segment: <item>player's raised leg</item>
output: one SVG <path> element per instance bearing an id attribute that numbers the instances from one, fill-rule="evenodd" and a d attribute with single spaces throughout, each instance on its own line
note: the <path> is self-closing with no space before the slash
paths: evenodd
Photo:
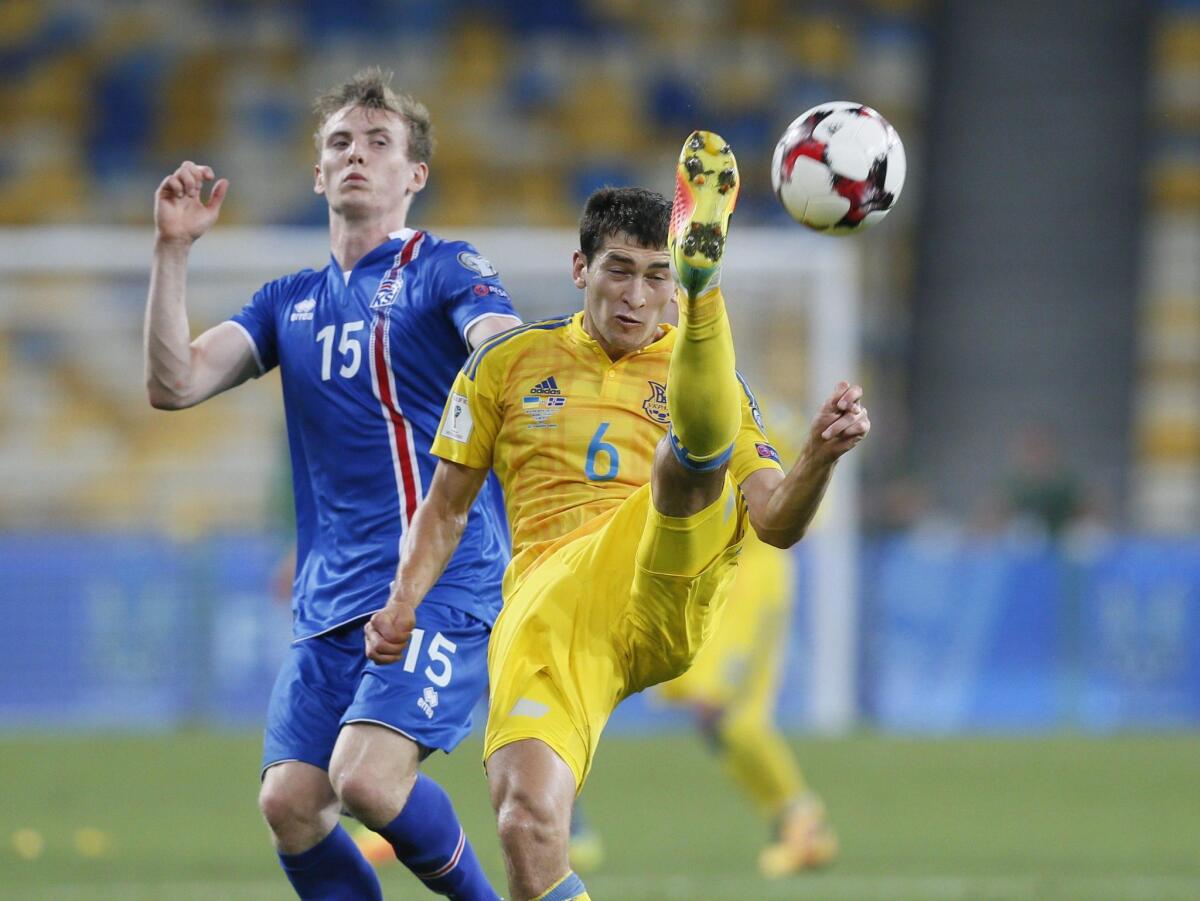
<path id="1" fill-rule="evenodd" d="M 671 420 L 669 436 L 671 455 L 659 451 L 654 464 L 653 489 L 655 509 L 669 516 L 690 516 L 712 503 L 721 495 L 725 470 L 740 423 L 739 384 L 736 377 L 734 347 L 719 281 L 729 222 L 739 190 L 739 177 L 733 152 L 720 136 L 699 130 L 689 136 L 680 155 L 669 232 L 669 251 L 679 285 L 680 325 L 668 372 L 668 404 Z"/>
<path id="2" fill-rule="evenodd" d="M 571 812 L 576 792 L 575 774 L 563 759 L 545 743 L 536 739 L 526 739 L 505 745 L 490 755 L 486 764 L 493 805 L 496 811 L 499 835 L 504 853 L 512 901 L 577 901 L 590 898 L 581 880 L 570 868 L 568 853 Z"/>

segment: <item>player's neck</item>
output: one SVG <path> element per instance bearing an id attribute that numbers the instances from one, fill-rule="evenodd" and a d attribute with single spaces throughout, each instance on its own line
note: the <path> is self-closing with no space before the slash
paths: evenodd
<path id="1" fill-rule="evenodd" d="M 405 216 L 356 220 L 348 220 L 331 212 L 330 219 L 330 238 L 332 254 L 344 271 L 352 269 L 359 260 L 372 250 L 388 240 L 390 235 L 405 228 Z"/>
<path id="2" fill-rule="evenodd" d="M 585 310 L 582 322 L 583 331 L 594 340 L 608 357 L 611 362 L 616 362 L 636 352 L 662 338 L 665 331 L 661 325 L 657 326 L 653 334 L 648 341 L 641 345 L 624 349 L 611 344 L 606 340 L 589 315 Z"/>

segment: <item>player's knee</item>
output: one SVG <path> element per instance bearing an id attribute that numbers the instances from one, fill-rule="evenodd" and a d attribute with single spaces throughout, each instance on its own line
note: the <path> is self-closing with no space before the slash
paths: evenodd
<path id="1" fill-rule="evenodd" d="M 712 504 L 721 496 L 725 482 L 726 466 L 721 466 L 711 471 L 703 472 L 685 467 L 678 458 L 668 438 L 664 436 L 656 447 L 651 477 L 654 508 L 664 515 L 679 517 L 694 515 Z"/>
<path id="2" fill-rule="evenodd" d="M 547 802 L 538 800 L 524 793 L 514 793 L 501 801 L 497 811 L 498 834 L 507 853 L 520 855 L 535 852 L 543 853 L 560 848 L 565 852 L 569 818 L 569 812 L 566 820 Z"/>
<path id="3" fill-rule="evenodd" d="M 415 771 L 407 773 L 400 772 L 383 775 L 369 767 L 361 766 L 342 766 L 335 770 L 331 768 L 331 780 L 335 793 L 346 811 L 370 827 L 377 828 L 384 826 L 399 814 L 408 798 L 416 777 Z"/>
<path id="4" fill-rule="evenodd" d="M 261 787 L 258 800 L 259 808 L 271 831 L 277 836 L 286 836 L 319 820 L 321 811 L 320 806 L 284 782 L 277 780 L 266 780 Z"/>
<path id="5" fill-rule="evenodd" d="M 369 724 L 350 724 L 343 729 L 334 748 L 329 767 L 329 781 L 343 809 L 371 828 L 382 828 L 392 821 L 404 807 L 416 779 L 421 756 L 419 747 L 411 741 L 387 729 Z"/>

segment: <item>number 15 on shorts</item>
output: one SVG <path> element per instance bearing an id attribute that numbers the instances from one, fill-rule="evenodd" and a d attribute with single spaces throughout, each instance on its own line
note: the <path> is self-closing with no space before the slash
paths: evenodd
<path id="1" fill-rule="evenodd" d="M 436 632 L 429 642 L 426 654 L 429 663 L 424 670 L 424 674 L 437 688 L 444 688 L 451 682 L 453 665 L 451 656 L 458 649 L 454 642 L 444 637 L 441 632 Z M 403 671 L 411 673 L 416 671 L 426 636 L 426 630 L 421 628 L 413 628 L 403 663 Z"/>

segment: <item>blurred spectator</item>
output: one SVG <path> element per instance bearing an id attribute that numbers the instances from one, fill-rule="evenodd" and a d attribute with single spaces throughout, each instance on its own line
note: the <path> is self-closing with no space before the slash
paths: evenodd
<path id="1" fill-rule="evenodd" d="M 1055 541 L 1060 540 L 1068 528 L 1086 513 L 1086 489 L 1080 473 L 1063 459 L 1055 439 L 1046 429 L 1030 423 L 1020 429 L 1014 442 L 1011 468 L 1003 488 L 1003 497 L 1008 515 L 1020 524 L 1034 526 Z"/>

